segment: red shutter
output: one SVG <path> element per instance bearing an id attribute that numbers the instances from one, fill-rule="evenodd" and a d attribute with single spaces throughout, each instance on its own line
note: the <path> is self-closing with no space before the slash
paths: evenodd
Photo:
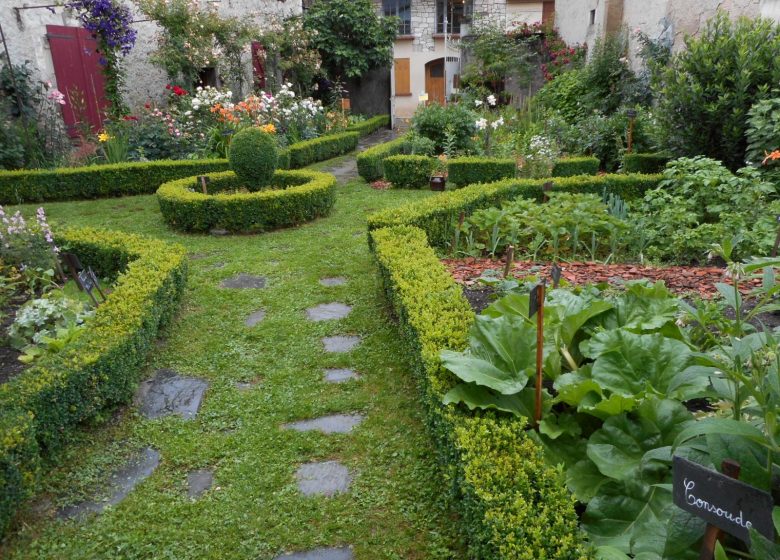
<path id="1" fill-rule="evenodd" d="M 104 80 L 100 63 L 100 56 L 97 52 L 97 42 L 85 29 L 78 27 L 47 25 L 47 37 L 49 41 L 58 89 L 64 94 L 67 104 L 62 107 L 64 121 L 70 136 L 77 136 L 79 123 L 88 123 L 94 132 L 101 128 L 108 103 L 105 97 Z"/>

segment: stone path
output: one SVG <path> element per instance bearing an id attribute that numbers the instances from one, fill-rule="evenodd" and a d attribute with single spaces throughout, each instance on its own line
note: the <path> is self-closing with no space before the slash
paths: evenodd
<path id="1" fill-rule="evenodd" d="M 260 268 L 272 278 L 272 291 L 255 292 L 269 287 L 269 277 L 242 272 L 209 284 L 224 290 L 239 291 L 225 296 L 227 302 L 242 298 L 240 315 L 229 320 L 231 325 L 248 327 L 236 336 L 246 336 L 245 340 L 223 340 L 223 347 L 234 344 L 235 355 L 219 349 L 206 357 L 202 354 L 193 359 L 193 371 L 214 371 L 211 388 L 206 380 L 169 369 L 158 369 L 151 378 L 141 383 L 135 398 L 137 410 L 143 418 L 157 421 L 144 427 L 139 433 L 162 432 L 174 451 L 196 430 L 202 439 L 228 437 L 243 430 L 241 422 L 231 423 L 231 409 L 251 403 L 258 417 L 276 412 L 268 403 L 274 403 L 270 390 L 279 374 L 273 361 L 259 371 L 241 371 L 231 377 L 231 359 L 241 360 L 244 344 L 260 345 L 265 343 L 266 330 L 273 331 L 278 302 L 265 299 L 274 290 L 286 290 L 282 280 L 275 272 Z M 273 437 L 286 438 L 297 446 L 291 462 L 281 463 L 284 472 L 264 478 L 295 489 L 303 503 L 311 503 L 312 511 L 318 511 L 318 504 L 346 498 L 338 496 L 350 493 L 354 479 L 363 471 L 370 477 L 376 475 L 348 450 L 341 450 L 342 443 L 360 441 L 366 415 L 355 410 L 363 410 L 363 404 L 338 406 L 333 401 L 320 409 L 340 412 L 308 418 L 305 411 L 294 421 L 276 424 L 283 432 Z M 363 356 L 347 354 L 357 348 L 368 333 L 349 329 L 354 300 L 340 301 L 343 287 L 357 284 L 359 277 L 350 270 L 323 269 L 310 281 L 319 297 L 305 303 L 311 307 L 287 307 L 298 311 L 297 321 L 302 319 L 301 309 L 305 309 L 305 318 L 315 329 L 313 337 L 319 337 L 323 347 L 314 349 L 323 356 L 332 354 L 332 367 L 315 370 L 320 386 L 316 390 L 347 403 L 350 393 L 365 386 L 356 384 L 365 371 L 353 363 Z M 179 488 L 180 498 L 189 500 L 187 507 L 209 509 L 230 491 L 230 469 L 243 468 L 239 462 L 232 463 L 238 455 L 228 448 L 212 455 L 194 453 L 192 458 L 179 456 L 165 446 L 166 440 L 158 447 L 169 461 L 159 471 L 174 480 L 165 489 Z M 111 475 L 100 497 L 60 509 L 56 514 L 62 518 L 72 518 L 91 513 L 100 513 L 108 506 L 115 506 L 156 470 L 163 458 L 158 450 L 148 447 L 140 451 Z M 336 538 L 324 541 L 327 546 L 305 550 L 306 546 L 275 545 L 268 554 L 279 554 L 274 558 L 292 560 L 353 560 L 354 554 L 351 544 L 365 545 L 364 541 L 349 543 L 355 537 L 339 538 L 339 528 L 332 531 Z M 221 274 L 215 270 L 235 266 L 226 250 L 190 252 L 190 258 L 200 263 L 193 269 L 208 277 Z M 326 169 L 342 183 L 357 177 L 355 157 L 349 157 Z M 353 222 L 337 226 L 350 229 L 321 232 L 324 245 L 328 239 L 365 237 L 364 231 L 355 231 L 361 224 Z M 393 139 L 394 133 L 384 131 L 360 142 L 360 151 L 369 145 Z M 185 430 L 183 420 L 191 421 L 197 417 L 205 397 L 209 401 L 208 414 L 203 414 Z M 270 252 L 289 253 L 293 246 L 275 241 Z M 285 494 L 274 486 L 266 494 L 247 496 L 251 501 L 267 500 L 271 492 Z M 280 350 L 275 358 L 286 368 L 289 355 Z M 215 478 L 223 486 L 224 492 L 215 492 Z M 189 362 L 184 359 L 179 367 L 187 372 Z M 373 207 L 360 210 L 359 221 Z M 364 482 L 360 479 L 360 500 L 364 495 Z M 318 441 L 317 447 L 296 443 Z M 226 385 L 230 391 L 219 394 L 219 390 Z M 311 545 L 324 543 L 321 539 L 314 539 Z M 265 261 L 274 267 L 281 261 Z M 277 340 L 272 344 L 284 346 L 284 342 Z M 214 335 L 219 332 L 216 319 Z M 326 364 L 321 362 L 314 367 L 321 368 Z M 253 420 L 244 419 L 245 427 Z M 245 488 L 256 490 L 257 484 Z M 224 469 L 223 460 L 231 466 Z M 283 511 L 280 518 L 291 513 Z"/>
<path id="2" fill-rule="evenodd" d="M 150 476 L 160 463 L 160 452 L 150 448 L 145 448 L 129 459 L 129 461 L 110 476 L 107 491 L 108 497 L 104 500 L 86 501 L 60 509 L 57 517 L 64 518 L 72 518 L 81 517 L 90 513 L 100 513 L 108 506 L 116 505 L 122 500 L 142 481 Z"/>

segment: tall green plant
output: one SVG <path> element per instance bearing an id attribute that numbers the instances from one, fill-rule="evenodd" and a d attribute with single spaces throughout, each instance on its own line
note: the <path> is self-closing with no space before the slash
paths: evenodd
<path id="1" fill-rule="evenodd" d="M 379 18 L 372 0 L 316 0 L 304 15 L 304 27 L 313 31 L 312 43 L 320 52 L 323 64 L 330 76 L 338 79 L 359 78 L 373 68 L 388 66 L 392 60 L 393 44 L 398 29 L 397 20 L 393 18 Z"/>
<path id="2" fill-rule="evenodd" d="M 672 58 L 669 66 L 661 72 L 654 86 L 660 108 L 658 115 L 664 128 L 668 148 L 680 155 L 705 155 L 724 162 L 730 169 L 735 170 L 744 165 L 747 146 L 746 135 L 750 108 L 759 100 L 768 96 L 770 89 L 780 82 L 780 26 L 772 20 L 741 18 L 733 23 L 725 12 L 720 11 L 706 25 L 700 36 L 686 38 L 686 48 Z"/>

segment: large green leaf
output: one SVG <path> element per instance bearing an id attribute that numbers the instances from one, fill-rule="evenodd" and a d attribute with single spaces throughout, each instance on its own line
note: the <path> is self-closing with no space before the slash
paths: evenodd
<path id="1" fill-rule="evenodd" d="M 458 385 L 449 391 L 443 398 L 444 404 L 464 403 L 472 410 L 476 408 L 485 409 L 494 409 L 499 410 L 528 418 L 533 418 L 535 395 L 533 389 L 527 389 L 515 395 L 503 395 L 494 393 L 487 388 L 473 383 L 464 383 Z"/>
<path id="2" fill-rule="evenodd" d="M 606 419 L 601 429 L 592 434 L 587 443 L 587 454 L 605 477 L 622 480 L 643 478 L 649 482 L 660 482 L 668 471 L 668 465 L 659 464 L 659 460 L 671 460 L 671 449 L 658 453 L 657 449 L 671 446 L 676 436 L 693 418 L 683 405 L 673 400 L 648 399 L 640 404 L 635 415 L 623 414 Z"/>
<path id="3" fill-rule="evenodd" d="M 616 299 L 614 312 L 605 316 L 605 327 L 609 329 L 624 328 L 637 332 L 646 332 L 659 330 L 667 324 L 674 322 L 679 311 L 678 299 L 660 282 L 650 285 L 640 282 L 630 284 L 624 296 Z"/>
<path id="4" fill-rule="evenodd" d="M 738 436 L 719 433 L 711 433 L 706 435 L 707 447 L 713 464 L 720 466 L 724 459 L 738 459 L 740 466 L 740 479 L 746 483 L 765 490 L 770 490 L 771 477 L 767 470 L 768 450 L 753 440 Z"/>
<path id="5" fill-rule="evenodd" d="M 593 379 L 612 392 L 626 396 L 637 395 L 649 390 L 682 400 L 686 400 L 700 394 L 702 389 L 702 383 L 681 376 L 691 362 L 691 352 L 687 345 L 677 340 L 670 339 L 658 334 L 637 334 L 621 329 L 600 332 L 583 346 L 583 353 L 594 360 L 592 372 Z M 669 394 L 669 387 L 677 388 Z"/>
<path id="6" fill-rule="evenodd" d="M 553 290 L 550 295 L 551 303 L 551 310 L 550 315 L 555 317 L 560 336 L 560 341 L 567 346 L 571 345 L 578 331 L 591 319 L 613 308 L 612 304 L 603 300 L 596 300 L 575 294 L 568 290 Z"/>
<path id="7" fill-rule="evenodd" d="M 673 446 L 676 447 L 692 439 L 710 434 L 718 434 L 742 437 L 762 445 L 767 441 L 762 431 L 751 424 L 746 423 L 727 418 L 708 418 L 688 425 L 685 429 L 676 436 Z"/>
<path id="8" fill-rule="evenodd" d="M 625 480 L 623 481 L 611 481 L 603 486 L 596 497 L 590 501 L 583 516 L 583 526 L 596 546 L 614 547 L 627 554 L 632 554 L 652 550 L 663 550 L 668 519 L 674 507 L 670 491 L 660 487 L 649 485 L 639 480 Z"/>
<path id="9" fill-rule="evenodd" d="M 699 542 L 705 531 L 706 523 L 701 519 L 679 508 L 675 507 L 672 511 L 667 526 L 667 537 L 663 552 L 663 558 L 671 560 L 686 560 L 689 558 L 693 560 L 699 557 L 698 552 L 693 545 Z"/>
<path id="10" fill-rule="evenodd" d="M 602 474 L 590 459 L 582 459 L 566 470 L 566 484 L 569 489 L 580 502 L 587 503 L 595 497 L 599 490 L 609 479 Z"/>
<path id="11" fill-rule="evenodd" d="M 524 388 L 535 371 L 536 336 L 534 328 L 517 317 L 510 316 L 492 317 L 478 316 L 470 332 L 470 349 L 462 353 L 445 350 L 441 354 L 443 365 L 462 380 L 485 386 L 505 395 L 516 394 Z"/>

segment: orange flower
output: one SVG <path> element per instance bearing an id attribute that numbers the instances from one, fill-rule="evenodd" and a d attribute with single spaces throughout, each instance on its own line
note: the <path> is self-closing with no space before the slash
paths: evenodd
<path id="1" fill-rule="evenodd" d="M 765 156 L 766 156 L 762 162 L 762 164 L 766 165 L 768 161 L 771 161 L 780 160 L 780 149 L 776 149 L 778 150 L 775 150 L 770 153 L 765 152 Z"/>

